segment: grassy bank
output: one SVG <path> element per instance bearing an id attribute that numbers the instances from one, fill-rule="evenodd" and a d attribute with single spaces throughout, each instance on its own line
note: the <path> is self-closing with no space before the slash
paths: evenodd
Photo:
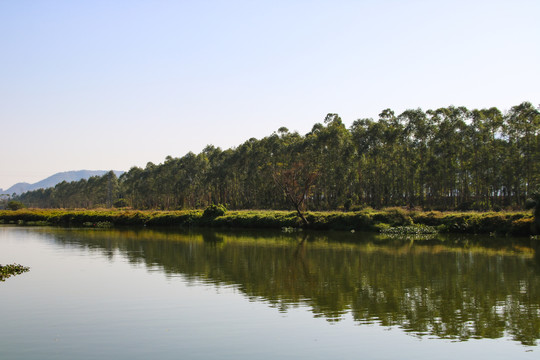
<path id="1" fill-rule="evenodd" d="M 0 224 L 74 226 L 104 227 L 113 226 L 180 226 L 258 228 L 300 227 L 300 223 L 295 213 L 290 211 L 252 210 L 228 211 L 221 215 L 209 214 L 201 210 L 166 211 L 102 210 L 77 210 L 24 209 L 15 211 L 0 211 Z M 398 208 L 381 210 L 368 209 L 356 212 L 307 212 L 306 216 L 312 229 L 333 230 L 378 231 L 398 226 L 423 225 L 434 227 L 439 232 L 480 234 L 493 233 L 500 235 L 534 235 L 532 212 L 429 212 L 409 211 Z"/>

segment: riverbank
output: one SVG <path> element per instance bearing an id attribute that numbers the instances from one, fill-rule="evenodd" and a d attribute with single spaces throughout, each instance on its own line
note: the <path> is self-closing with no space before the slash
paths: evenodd
<path id="1" fill-rule="evenodd" d="M 259 210 L 226 211 L 223 215 L 206 213 L 202 210 L 160 211 L 117 210 L 102 209 L 94 210 L 24 209 L 14 211 L 4 210 L 0 211 L 0 224 L 71 226 L 106 227 L 115 226 L 177 226 L 249 228 L 295 228 L 301 225 L 295 212 L 289 211 Z M 456 233 L 514 235 L 528 236 L 534 234 L 534 218 L 531 212 L 432 212 L 410 211 L 399 208 L 391 208 L 381 210 L 367 209 L 355 212 L 307 212 L 306 217 L 309 222 L 308 228 L 318 230 L 379 231 L 393 227 L 416 225 L 424 225 L 432 227 L 442 233 Z"/>

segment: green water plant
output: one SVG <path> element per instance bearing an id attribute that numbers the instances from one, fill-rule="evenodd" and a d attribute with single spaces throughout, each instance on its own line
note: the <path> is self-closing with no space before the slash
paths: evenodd
<path id="1" fill-rule="evenodd" d="M 383 236 L 390 238 L 406 240 L 412 241 L 421 240 L 429 240 L 434 239 L 439 232 L 435 227 L 426 225 L 418 224 L 404 226 L 386 227 L 381 229 L 380 232 Z"/>
<path id="2" fill-rule="evenodd" d="M 0 281 L 4 281 L 8 278 L 12 276 L 21 274 L 30 270 L 30 268 L 19 264 L 10 264 L 6 265 L 0 265 Z"/>
<path id="3" fill-rule="evenodd" d="M 419 225 L 400 226 L 385 228 L 379 231 L 383 234 L 410 235 L 414 235 L 435 234 L 439 232 L 434 226 L 423 225 Z"/>
<path id="4" fill-rule="evenodd" d="M 97 222 L 85 222 L 82 224 L 84 227 L 103 228 L 109 228 L 113 227 L 113 224 L 109 221 L 99 221 Z"/>

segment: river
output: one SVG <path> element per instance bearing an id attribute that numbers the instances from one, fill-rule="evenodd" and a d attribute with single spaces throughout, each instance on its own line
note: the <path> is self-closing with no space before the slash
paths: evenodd
<path id="1" fill-rule="evenodd" d="M 0 264 L 19 263 L 30 268 L 29 272 L 11 277 L 0 284 L 0 359 L 211 359 L 345 359 L 354 358 L 381 359 L 450 359 L 463 358 L 486 359 L 537 359 L 540 334 L 540 261 L 538 240 L 482 237 L 386 237 L 372 234 L 340 232 L 301 232 L 210 230 L 78 229 L 38 227 L 0 226 Z"/>

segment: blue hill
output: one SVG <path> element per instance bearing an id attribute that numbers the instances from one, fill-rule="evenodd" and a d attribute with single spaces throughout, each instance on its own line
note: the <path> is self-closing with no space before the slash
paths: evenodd
<path id="1" fill-rule="evenodd" d="M 28 191 L 37 190 L 37 189 L 54 187 L 55 185 L 64 181 L 68 182 L 77 181 L 83 179 L 87 179 L 93 176 L 102 176 L 110 171 L 107 170 L 80 170 L 74 171 L 60 172 L 53 175 L 33 184 L 21 182 L 16 184 L 5 190 L 0 191 L 5 194 L 21 194 Z M 122 175 L 125 171 L 113 171 L 118 176 Z"/>

